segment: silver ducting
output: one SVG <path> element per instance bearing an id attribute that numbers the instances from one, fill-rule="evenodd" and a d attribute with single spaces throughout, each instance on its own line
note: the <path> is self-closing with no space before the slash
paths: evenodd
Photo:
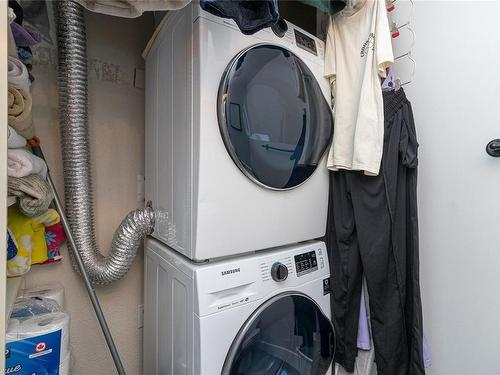
<path id="1" fill-rule="evenodd" d="M 96 241 L 94 221 L 87 107 L 88 106 L 86 32 L 83 7 L 71 1 L 58 1 L 58 35 L 59 71 L 58 76 L 61 140 L 62 149 L 65 195 L 65 210 L 75 241 L 76 249 L 80 254 L 91 281 L 96 284 L 107 284 L 117 280 L 124 276 L 130 268 L 144 237 L 154 230 L 155 212 L 149 207 L 132 211 L 122 222 L 114 235 L 109 255 L 105 257 L 99 252 Z"/>

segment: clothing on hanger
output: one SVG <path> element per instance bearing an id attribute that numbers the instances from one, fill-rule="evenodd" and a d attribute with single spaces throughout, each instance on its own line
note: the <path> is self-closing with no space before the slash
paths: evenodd
<path id="1" fill-rule="evenodd" d="M 141 16 L 146 11 L 173 10 L 181 9 L 190 3 L 192 0 L 73 0 L 75 1 L 87 9 L 93 12 L 128 18 L 133 18 Z"/>
<path id="2" fill-rule="evenodd" d="M 325 77 L 329 79 L 332 87 L 332 94 L 335 100 L 335 127 L 333 141 L 328 157 L 327 165 L 330 170 L 359 170 L 368 175 L 378 175 L 383 148 L 384 117 L 382 93 L 380 85 L 380 77 L 385 77 L 386 69 L 393 61 L 392 46 L 386 9 L 384 0 L 367 0 L 361 9 L 349 16 L 345 16 L 340 13 L 331 18 L 327 37 L 325 53 Z"/>
<path id="3" fill-rule="evenodd" d="M 385 375 L 424 375 L 422 316 L 419 279 L 418 229 L 416 188 L 417 176 L 417 142 L 411 105 L 406 97 L 403 89 L 384 93 L 384 151 L 381 166 L 381 173 L 377 176 L 367 176 L 357 171 L 330 172 L 330 199 L 326 240 L 330 258 L 332 294 L 331 302 L 333 319 L 337 334 L 337 348 L 334 360 L 348 371 L 353 372 L 357 351 L 357 338 L 363 273 L 365 275 L 370 302 L 371 326 L 378 372 Z"/>
<path id="4" fill-rule="evenodd" d="M 386 77 L 383 82 L 381 88 L 382 86 L 382 91 L 391 91 L 395 89 L 395 80 L 393 68 L 391 65 L 389 68 L 388 66 L 386 73 Z"/>
<path id="5" fill-rule="evenodd" d="M 219 17 L 233 19 L 236 23 L 242 33 L 246 35 L 251 35 L 265 28 L 273 26 L 279 20 L 279 13 L 277 0 L 266 0 L 262 1 L 258 0 L 234 0 L 230 1 L 218 0 L 200 0 L 200 7 L 206 11 Z"/>

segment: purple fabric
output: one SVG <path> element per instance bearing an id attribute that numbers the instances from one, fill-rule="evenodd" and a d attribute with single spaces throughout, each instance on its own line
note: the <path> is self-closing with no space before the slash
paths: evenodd
<path id="1" fill-rule="evenodd" d="M 360 309 L 358 329 L 357 344 L 357 348 L 364 350 L 371 350 L 371 333 L 368 322 L 368 313 L 366 309 L 365 294 L 365 286 L 363 282 L 361 294 Z"/>
<path id="2" fill-rule="evenodd" d="M 360 305 L 360 309 L 358 329 L 357 345 L 358 349 L 369 351 L 372 347 L 371 331 L 369 325 L 369 315 L 366 307 L 365 296 L 365 284 L 363 283 L 362 287 Z M 423 340 L 423 357 L 425 369 L 431 367 L 432 361 L 427 339 L 424 333 Z"/>
<path id="3" fill-rule="evenodd" d="M 423 350 L 424 364 L 425 368 L 429 368 L 432 366 L 432 362 L 429 348 L 427 339 L 424 333 L 423 338 Z"/>
<path id="4" fill-rule="evenodd" d="M 18 47 L 29 47 L 37 44 L 41 42 L 42 38 L 41 34 L 37 31 L 32 29 L 27 26 L 22 26 L 14 22 L 13 21 L 10 25 L 15 42 Z"/>
<path id="5" fill-rule="evenodd" d="M 394 78 L 394 74 L 392 66 L 391 66 L 387 68 L 387 72 L 386 77 L 382 84 L 382 91 L 389 91 L 394 90 L 395 85 Z"/>

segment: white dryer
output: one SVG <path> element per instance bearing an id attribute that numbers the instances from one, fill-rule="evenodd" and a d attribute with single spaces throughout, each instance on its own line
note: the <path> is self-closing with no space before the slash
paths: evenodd
<path id="1" fill-rule="evenodd" d="M 194 2 L 181 10 L 169 13 L 146 53 L 146 199 L 151 201 L 154 208 L 166 214 L 157 222 L 153 236 L 192 259 L 201 260 L 260 250 L 321 237 L 325 234 L 328 193 L 328 177 L 324 155 L 331 139 L 333 122 L 329 102 L 330 98 L 328 81 L 323 78 L 324 43 L 290 23 L 284 37 L 278 37 L 269 29 L 261 31 L 252 36 L 243 35 L 232 21 L 219 18 L 205 12 Z"/>
<path id="2" fill-rule="evenodd" d="M 215 262 L 194 263 L 153 239 L 146 241 L 145 278 L 144 349 L 143 374 L 152 375 L 330 375 L 335 346 L 335 334 L 330 318 L 330 290 L 329 267 L 324 243 L 315 241 Z"/>

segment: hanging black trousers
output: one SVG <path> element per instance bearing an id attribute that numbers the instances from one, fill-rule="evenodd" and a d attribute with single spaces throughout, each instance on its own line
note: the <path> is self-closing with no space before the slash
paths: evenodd
<path id="1" fill-rule="evenodd" d="M 326 240 L 330 257 L 332 296 L 332 313 L 338 339 L 335 360 L 350 372 L 354 372 L 354 363 L 357 352 L 357 338 L 362 276 L 366 277 L 371 313 L 371 324 L 378 375 L 418 375 L 425 374 L 422 351 L 422 318 L 419 279 L 418 233 L 416 188 L 417 176 L 417 142 L 411 105 L 401 88 L 398 92 L 384 93 L 385 128 L 383 157 L 380 172 L 376 177 L 353 171 L 330 172 L 330 199 Z"/>

